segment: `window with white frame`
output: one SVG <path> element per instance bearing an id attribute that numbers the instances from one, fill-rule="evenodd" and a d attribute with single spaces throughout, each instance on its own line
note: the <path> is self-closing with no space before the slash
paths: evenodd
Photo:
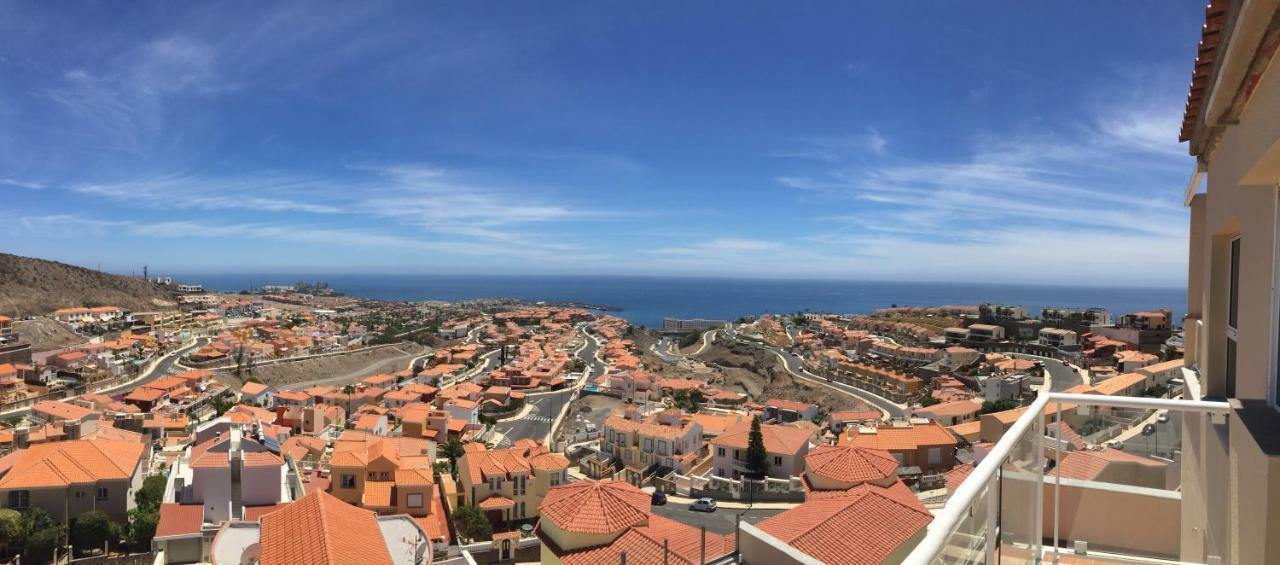
<path id="1" fill-rule="evenodd" d="M 411 508 L 419 508 L 423 507 L 424 500 L 423 499 L 423 495 L 419 493 L 411 493 L 407 495 L 406 505 Z"/>

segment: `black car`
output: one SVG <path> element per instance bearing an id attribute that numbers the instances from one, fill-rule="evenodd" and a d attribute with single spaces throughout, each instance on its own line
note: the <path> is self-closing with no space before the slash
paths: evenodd
<path id="1" fill-rule="evenodd" d="M 667 497 L 664 492 L 658 491 L 653 491 L 651 498 L 651 505 L 661 506 L 667 504 Z"/>

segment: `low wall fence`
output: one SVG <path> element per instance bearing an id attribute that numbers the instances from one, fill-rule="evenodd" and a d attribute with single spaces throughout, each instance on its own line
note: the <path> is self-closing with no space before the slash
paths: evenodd
<path id="1" fill-rule="evenodd" d="M 803 501 L 805 492 L 799 478 L 784 479 L 768 478 L 762 480 L 734 479 L 711 476 L 703 486 L 690 488 L 690 497 L 707 497 L 724 500 L 794 501 Z"/>

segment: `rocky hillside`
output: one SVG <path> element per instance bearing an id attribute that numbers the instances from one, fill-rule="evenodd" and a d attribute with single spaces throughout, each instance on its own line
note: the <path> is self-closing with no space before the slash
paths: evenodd
<path id="1" fill-rule="evenodd" d="M 175 298 L 171 291 L 141 279 L 105 273 L 57 262 L 0 253 L 0 314 L 17 318 L 32 315 L 46 314 L 56 309 L 65 307 L 115 305 L 137 312 L 174 306 Z"/>

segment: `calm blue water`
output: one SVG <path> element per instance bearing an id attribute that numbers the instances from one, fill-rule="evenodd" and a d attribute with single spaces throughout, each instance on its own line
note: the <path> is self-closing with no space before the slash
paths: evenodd
<path id="1" fill-rule="evenodd" d="M 213 290 L 235 291 L 265 284 L 291 284 L 299 280 L 328 282 L 333 288 L 351 295 L 388 300 L 458 300 L 489 297 L 509 297 L 528 300 L 575 301 L 622 308 L 618 315 L 645 326 L 659 326 L 663 317 L 695 317 L 727 320 L 766 313 L 788 313 L 803 310 L 843 313 L 866 313 L 876 308 L 898 305 L 974 304 L 988 302 L 1022 305 L 1035 316 L 1045 306 L 1074 307 L 1104 307 L 1114 314 L 1165 307 L 1171 309 L 1177 322 L 1185 308 L 1186 290 L 1174 288 L 1121 288 L 902 282 L 766 280 L 714 278 L 521 276 L 375 275 L 317 275 L 193 274 L 179 277 L 184 281 L 197 282 Z"/>

